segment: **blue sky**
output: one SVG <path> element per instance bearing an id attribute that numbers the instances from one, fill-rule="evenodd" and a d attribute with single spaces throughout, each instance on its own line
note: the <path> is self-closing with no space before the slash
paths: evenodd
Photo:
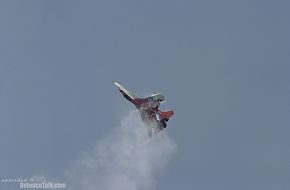
<path id="1" fill-rule="evenodd" d="M 290 137 L 290 85 L 290 40 L 289 1 L 283 1 L 161 1 L 1 1 L 0 6 L 0 140 L 1 148 L 0 177 L 26 177 L 39 173 L 62 180 L 64 171 L 72 161 L 97 140 L 109 134 L 118 123 L 123 115 L 134 108 L 119 95 L 111 81 L 117 81 L 138 94 L 145 94 L 158 91 L 164 94 L 167 100 L 162 109 L 173 108 L 177 114 L 169 121 L 167 133 L 174 140 L 178 147 L 166 168 L 156 176 L 158 189 L 198 189 L 202 190 L 215 189 L 245 189 L 282 190 L 290 188 Z"/>

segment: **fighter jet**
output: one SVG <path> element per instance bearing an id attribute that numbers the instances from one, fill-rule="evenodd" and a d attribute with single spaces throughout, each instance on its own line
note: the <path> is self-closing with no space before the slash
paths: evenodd
<path id="1" fill-rule="evenodd" d="M 155 93 L 151 95 L 146 97 L 141 97 L 127 90 L 122 86 L 116 82 L 114 81 L 113 81 L 116 86 L 125 98 L 133 104 L 134 104 L 137 109 L 138 109 L 142 119 L 145 124 L 146 125 L 149 137 L 151 138 L 152 134 L 156 134 L 158 133 L 167 127 L 167 123 L 170 117 L 172 117 L 174 114 L 173 110 L 160 111 L 159 109 L 160 103 L 164 102 L 165 100 L 164 96 L 159 93 L 153 92 Z"/>

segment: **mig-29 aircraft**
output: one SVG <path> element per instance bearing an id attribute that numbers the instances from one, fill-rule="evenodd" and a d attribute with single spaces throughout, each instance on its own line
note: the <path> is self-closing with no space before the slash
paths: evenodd
<path id="1" fill-rule="evenodd" d="M 164 101 L 165 100 L 164 96 L 159 93 L 154 92 L 154 94 L 143 98 L 127 90 L 122 86 L 116 82 L 114 80 L 114 83 L 118 89 L 126 99 L 135 105 L 135 107 L 139 110 L 141 117 L 147 128 L 149 136 L 151 138 L 152 134 L 156 134 L 161 131 L 168 126 L 167 125 L 166 123 L 174 114 L 173 110 L 167 110 L 163 112 L 159 110 L 160 103 Z"/>

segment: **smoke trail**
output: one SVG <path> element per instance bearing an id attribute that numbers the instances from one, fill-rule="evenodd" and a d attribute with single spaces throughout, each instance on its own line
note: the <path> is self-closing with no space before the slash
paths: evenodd
<path id="1" fill-rule="evenodd" d="M 156 183 L 154 179 L 156 172 L 160 171 L 167 163 L 176 146 L 169 138 L 158 135 L 154 137 L 151 141 L 146 144 L 142 144 L 148 139 L 147 134 L 144 130 L 142 121 L 136 111 L 133 111 L 121 121 L 121 125 L 116 128 L 112 133 L 105 138 L 97 142 L 96 146 L 92 151 L 85 154 L 65 173 L 73 184 L 69 185 L 73 188 L 71 189 L 102 190 L 149 190 L 154 189 Z"/>

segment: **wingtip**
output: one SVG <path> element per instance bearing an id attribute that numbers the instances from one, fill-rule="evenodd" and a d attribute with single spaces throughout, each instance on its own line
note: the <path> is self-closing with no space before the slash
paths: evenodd
<path id="1" fill-rule="evenodd" d="M 113 82 L 116 86 L 118 83 L 114 80 L 113 81 Z"/>
<path id="2" fill-rule="evenodd" d="M 122 86 L 115 81 L 113 81 L 114 84 L 119 90 L 121 87 Z"/>

